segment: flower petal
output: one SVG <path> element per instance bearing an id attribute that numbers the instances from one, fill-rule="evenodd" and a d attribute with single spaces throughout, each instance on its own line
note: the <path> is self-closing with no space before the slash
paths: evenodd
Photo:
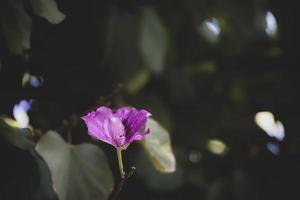
<path id="1" fill-rule="evenodd" d="M 112 116 L 113 114 L 112 110 L 110 108 L 103 106 L 99 107 L 96 111 L 96 118 L 100 121 L 104 122 L 104 120 Z"/>
<path id="2" fill-rule="evenodd" d="M 125 119 L 124 123 L 126 130 L 127 128 L 127 133 L 126 137 L 129 139 L 135 135 L 135 133 L 140 131 L 145 126 L 147 119 L 151 114 L 145 110 L 141 109 L 143 110 L 138 111 L 137 109 L 133 108 L 131 108 L 129 113 L 128 114 L 127 119 Z"/>
<path id="3" fill-rule="evenodd" d="M 120 108 L 115 111 L 114 116 L 122 120 L 122 121 L 126 119 L 130 110 L 128 107 L 122 107 Z"/>
<path id="4" fill-rule="evenodd" d="M 112 142 L 111 137 L 105 132 L 103 128 L 103 124 L 105 120 L 112 116 L 112 112 L 111 109 L 108 108 L 103 106 L 104 107 L 100 107 L 95 111 L 93 111 L 82 117 L 80 118 L 84 120 L 88 128 L 88 133 L 92 138 L 106 142 L 112 145 L 114 145 Z"/>
<path id="5" fill-rule="evenodd" d="M 146 136 L 151 133 L 150 129 L 148 128 L 144 133 L 136 132 L 131 138 L 130 137 L 126 143 L 132 143 L 134 141 L 141 140 Z"/>
<path id="6" fill-rule="evenodd" d="M 106 119 L 103 124 L 103 129 L 106 136 L 110 137 L 110 143 L 111 143 L 116 147 L 122 147 L 124 144 L 126 139 L 125 136 L 125 130 L 124 126 L 119 118 L 114 117 L 112 118 Z"/>
<path id="7" fill-rule="evenodd" d="M 108 143 L 113 145 L 110 141 L 109 137 L 107 137 L 103 130 L 103 125 L 101 124 L 99 124 L 94 116 L 94 114 L 90 114 L 82 118 L 85 122 L 87 126 L 88 130 L 88 134 L 93 138 L 99 140 L 101 140 Z"/>
<path id="8" fill-rule="evenodd" d="M 103 106 L 101 106 L 95 111 L 89 113 L 81 118 L 84 120 L 88 128 L 88 134 L 95 139 L 100 140 L 112 145 L 117 148 L 120 147 L 124 147 L 134 141 L 143 139 L 146 135 L 150 133 L 149 129 L 144 133 L 141 132 L 145 126 L 147 119 L 151 114 L 145 110 L 138 111 L 137 109 L 133 108 L 124 107 L 117 109 L 114 114 L 111 109 Z"/>

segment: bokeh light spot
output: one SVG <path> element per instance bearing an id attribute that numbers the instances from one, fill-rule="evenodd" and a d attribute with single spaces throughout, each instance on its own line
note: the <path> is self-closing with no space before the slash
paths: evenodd
<path id="1" fill-rule="evenodd" d="M 273 154 L 275 155 L 279 155 L 280 151 L 279 146 L 277 144 L 273 143 L 270 143 L 270 142 L 266 144 L 267 149 Z"/>
<path id="2" fill-rule="evenodd" d="M 192 150 L 189 155 L 189 158 L 190 162 L 194 163 L 194 164 L 199 162 L 202 158 L 202 156 L 201 152 L 196 150 Z"/>
<path id="3" fill-rule="evenodd" d="M 220 155 L 224 154 L 227 149 L 226 143 L 225 145 L 222 141 L 215 139 L 211 140 L 209 140 L 207 144 L 207 147 L 210 152 L 214 154 Z"/>
<path id="4" fill-rule="evenodd" d="M 215 18 L 210 18 L 212 19 L 208 19 L 204 20 L 204 21 L 199 28 L 199 31 L 206 40 L 211 43 L 215 43 L 218 42 L 221 31 L 220 25 L 219 21 Z"/>
<path id="5" fill-rule="evenodd" d="M 14 105 L 13 110 L 13 115 L 17 123 L 19 128 L 24 128 L 28 126 L 29 124 L 29 117 L 27 113 L 30 108 L 31 107 L 29 102 L 26 100 L 21 100 L 19 103 Z"/>
<path id="6" fill-rule="evenodd" d="M 27 72 L 23 74 L 22 83 L 22 87 L 26 87 L 24 86 L 29 85 L 33 87 L 38 87 L 42 86 L 43 82 L 43 78 L 41 76 L 37 76 L 30 74 Z"/>
<path id="7" fill-rule="evenodd" d="M 267 11 L 265 18 L 266 25 L 265 27 L 265 31 L 267 35 L 271 37 L 275 37 L 277 33 L 278 27 L 277 22 L 275 17 L 271 11 Z"/>
<path id="8" fill-rule="evenodd" d="M 17 104 L 15 106 L 14 104 L 13 111 L 13 115 L 15 119 L 18 123 L 20 128 L 24 128 L 28 126 L 29 124 L 29 118 L 26 112 L 22 107 Z"/>
<path id="9" fill-rule="evenodd" d="M 263 111 L 265 112 L 260 112 L 256 113 L 255 118 L 255 122 L 260 128 L 266 132 L 268 136 L 273 137 L 280 141 L 282 141 L 283 140 L 285 136 L 285 132 L 283 124 L 279 121 L 277 121 L 275 122 L 274 116 L 271 112 Z"/>

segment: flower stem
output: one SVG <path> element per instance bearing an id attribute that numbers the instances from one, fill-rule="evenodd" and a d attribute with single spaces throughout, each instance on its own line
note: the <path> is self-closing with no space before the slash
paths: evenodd
<path id="1" fill-rule="evenodd" d="M 122 178 L 123 179 L 125 175 L 125 173 L 123 169 L 122 154 L 122 149 L 121 148 L 117 148 L 117 152 L 118 162 L 119 166 L 120 174 Z"/>
<path id="2" fill-rule="evenodd" d="M 120 184 L 116 184 L 113 191 L 110 195 L 108 199 L 109 200 L 117 200 L 117 198 L 127 180 L 134 174 L 136 168 L 135 167 L 131 167 L 125 174 L 124 178 L 121 179 L 119 183 Z"/>

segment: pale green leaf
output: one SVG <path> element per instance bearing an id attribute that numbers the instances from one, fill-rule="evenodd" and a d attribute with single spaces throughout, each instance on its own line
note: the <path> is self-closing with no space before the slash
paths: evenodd
<path id="1" fill-rule="evenodd" d="M 167 31 L 165 27 L 161 22 L 159 17 L 154 9 L 150 7 L 146 7 L 142 12 L 142 19 L 141 24 L 140 47 L 144 61 L 147 67 L 149 67 L 153 72 L 158 73 L 162 72 L 165 63 L 168 45 L 169 36 Z"/>
<path id="2" fill-rule="evenodd" d="M 165 129 L 157 122 L 153 119 L 151 118 L 147 120 L 146 129 L 150 128 L 151 130 L 151 134 L 144 139 L 142 143 L 143 146 L 152 163 L 157 170 L 162 172 L 169 173 L 174 172 L 176 169 L 176 160 L 172 150 L 170 138 L 168 131 Z"/>
<path id="3" fill-rule="evenodd" d="M 60 200 L 92 200 L 96 199 L 101 200 L 107 199 L 113 188 L 113 178 L 111 170 L 109 168 L 107 160 L 104 153 L 100 148 L 93 144 L 85 143 L 78 145 L 72 145 L 65 143 L 65 142 L 60 135 L 53 131 L 49 131 L 41 138 L 36 147 L 37 152 L 41 155 L 48 165 L 51 171 L 53 184 Z"/>
<path id="4" fill-rule="evenodd" d="M 65 15 L 59 10 L 56 2 L 54 1 L 56 0 L 31 0 L 31 2 L 34 12 L 38 15 L 45 18 L 48 21 L 53 24 L 57 24 L 61 22 L 65 19 Z"/>

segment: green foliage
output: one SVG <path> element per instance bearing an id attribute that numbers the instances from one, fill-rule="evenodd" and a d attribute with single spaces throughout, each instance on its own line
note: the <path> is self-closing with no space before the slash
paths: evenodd
<path id="1" fill-rule="evenodd" d="M 34 147 L 34 144 L 32 135 L 30 130 L 26 128 L 22 129 L 10 126 L 5 120 L 9 120 L 8 118 L 4 117 L 0 117 L 0 136 L 5 139 L 8 143 L 22 149 L 29 149 Z"/>
<path id="2" fill-rule="evenodd" d="M 156 169 L 162 172 L 170 173 L 175 171 L 176 167 L 176 162 L 175 157 L 172 151 L 170 137 L 168 132 L 157 122 L 154 119 L 150 118 L 147 122 L 146 127 L 151 129 L 152 133 L 142 141 L 142 145 L 143 145 L 145 151 L 149 157 L 152 163 Z"/>
<path id="3" fill-rule="evenodd" d="M 61 22 L 65 19 L 65 15 L 61 12 L 59 11 L 56 3 L 55 0 L 31 0 L 31 3 L 35 13 L 36 14 L 47 19 L 50 23 L 55 24 L 57 24 Z"/>
<path id="4" fill-rule="evenodd" d="M 39 139 L 36 145 L 33 139 L 33 134 L 29 128 L 21 129 L 10 125 L 17 125 L 17 121 L 3 117 L 0 120 L 0 135 L 6 142 L 19 148 L 30 152 L 37 165 L 37 172 L 39 179 L 39 183 L 37 191 L 34 195 L 34 199 L 46 198 L 52 200 L 59 198 L 59 200 L 66 200 L 70 199 L 75 200 L 88 199 L 107 199 L 112 191 L 114 184 L 112 173 L 108 165 L 108 162 L 104 153 L 100 148 L 93 144 L 84 143 L 77 145 L 67 144 L 59 134 L 53 131 L 49 131 Z M 148 155 L 153 165 L 158 171 L 168 173 L 175 171 L 175 158 L 172 152 L 169 133 L 154 120 L 150 118 L 146 126 L 152 130 L 152 134 L 144 139 L 142 143 L 145 151 Z M 157 172 L 154 172 L 158 178 Z"/>
<path id="5" fill-rule="evenodd" d="M 39 184 L 37 188 L 37 191 L 35 195 L 35 199 L 38 200 L 45 198 L 48 200 L 58 200 L 58 197 L 56 192 L 52 183 L 51 174 L 51 172 L 47 164 L 43 158 L 34 150 L 32 150 L 31 153 L 33 157 L 34 157 L 36 161 L 39 179 Z"/>
<path id="6" fill-rule="evenodd" d="M 39 168 L 30 168 L 39 174 L 40 186 L 36 199 L 57 199 L 53 186 L 60 196 L 66 195 L 61 190 L 66 188 L 65 183 L 52 183 L 53 160 L 62 159 L 66 156 L 78 164 L 74 166 L 67 160 L 60 160 L 62 175 L 71 172 L 73 176 L 66 175 L 74 190 L 84 190 L 83 195 L 89 190 L 84 186 L 94 184 L 90 174 L 79 169 L 96 165 L 93 157 L 85 156 L 85 165 L 73 156 L 79 152 L 81 158 L 85 148 L 90 149 L 91 145 L 70 145 L 55 137 L 53 145 L 60 148 L 48 148 L 43 154 L 58 152 L 46 161 L 34 150 L 34 144 L 50 138 L 48 134 L 39 142 L 34 133 L 59 128 L 59 134 L 65 136 L 66 127 L 71 131 L 73 144 L 90 141 L 86 133 L 86 127 L 82 126 L 79 117 L 89 109 L 101 105 L 110 105 L 113 109 L 125 104 L 149 110 L 157 121 L 151 119 L 146 126 L 153 128 L 152 135 L 141 142 L 145 154 L 136 150 L 135 145 L 130 146 L 124 156 L 125 170 L 133 165 L 137 167 L 136 174 L 130 179 L 121 199 L 195 199 L 273 199 L 285 199 L 285 195 L 297 190 L 297 185 L 290 187 L 288 182 L 298 181 L 300 142 L 298 135 L 300 118 L 296 109 L 299 105 L 298 87 L 300 83 L 293 61 L 298 61 L 297 48 L 298 28 L 294 23 L 298 15 L 292 3 L 287 1 L 213 1 L 209 0 L 135 1 L 109 1 L 93 0 L 89 1 L 39 0 L 0 0 L 0 105 L 0 112 L 10 116 L 12 105 L 21 99 L 33 99 L 32 109 L 28 113 L 32 129 L 17 129 L 0 120 L 0 141 L 13 149 L 29 153 Z M 257 111 L 270 110 L 283 121 L 287 137 L 281 142 L 275 140 L 256 127 L 253 118 Z M 37 88 L 30 86 L 30 76 L 26 86 L 21 89 L 21 77 L 25 73 L 43 77 L 44 84 Z M 97 145 L 104 149 L 111 164 L 111 170 L 118 176 L 115 152 L 100 141 Z M 274 36 L 266 32 L 266 13 L 275 15 L 272 23 L 277 26 Z M 269 142 L 278 148 L 279 154 L 273 154 L 268 147 Z M 220 141 L 223 145 L 207 144 L 212 139 Z M 10 54 L 29 55 L 26 60 Z M 66 124 L 69 116 L 76 116 L 72 123 Z M 9 159 L 14 155 L 10 152 L 2 156 Z M 11 187 L 15 191 L 14 179 L 9 178 L 3 180 L 12 180 Z M 2 162 L 9 169 L 11 162 Z M 76 177 L 86 185 L 77 184 Z M 96 167 L 92 167 L 91 174 L 95 174 Z M 100 190 L 96 187 L 96 192 L 104 196 Z M 16 163 L 21 163 L 20 158 L 16 158 Z M 58 26 L 53 24 L 59 23 L 66 20 Z M 101 164 L 96 170 L 101 171 Z M 17 172 L 10 172 L 17 177 Z"/>
<path id="7" fill-rule="evenodd" d="M 153 72 L 157 73 L 161 73 L 165 64 L 167 53 L 169 40 L 169 36 L 167 30 L 162 23 L 159 17 L 154 8 L 147 7 L 142 10 L 141 22 L 140 43 L 141 54 L 147 67 L 149 67 Z"/>
<path id="8" fill-rule="evenodd" d="M 31 27 L 32 23 L 31 19 L 27 13 L 24 8 L 24 0 L 2 0 L 0 3 L 0 25 L 4 35 L 5 35 L 8 47 L 10 51 L 16 54 L 22 54 L 24 50 L 28 50 L 31 46 L 30 43 Z"/>
<path id="9" fill-rule="evenodd" d="M 30 194 L 34 200 L 39 200 L 43 198 L 50 200 L 56 200 L 57 198 L 56 194 L 52 186 L 52 181 L 50 177 L 50 172 L 48 167 L 44 160 L 38 155 L 34 149 L 35 145 L 33 138 L 33 134 L 29 128 L 20 128 L 14 127 L 9 124 L 17 123 L 13 120 L 5 117 L 0 117 L 0 140 L 4 139 L 6 142 L 8 144 L 16 147 L 22 149 L 22 151 L 26 152 L 30 155 L 32 160 L 34 160 L 37 167 L 35 172 L 37 175 L 39 182 L 38 186 L 35 190 L 34 194 Z"/>
<path id="10" fill-rule="evenodd" d="M 11 52 L 15 54 L 22 55 L 25 50 L 29 50 L 31 46 L 31 36 L 32 20 L 27 12 L 24 7 L 24 0 L 2 0 L 0 3 L 0 26 L 3 33 L 6 39 L 8 47 Z M 58 10 L 56 2 L 53 0 L 31 0 L 32 7 L 35 13 L 36 14 L 47 19 L 50 23 L 57 24 L 64 20 L 65 15 Z"/>
<path id="11" fill-rule="evenodd" d="M 107 33 L 106 48 L 104 61 L 106 66 L 115 72 L 117 71 L 121 73 L 115 73 L 115 77 L 123 82 L 126 82 L 132 79 L 141 67 L 141 60 L 138 55 L 139 51 L 138 51 L 136 38 L 138 37 L 139 20 L 135 14 L 126 14 L 113 11 L 109 17 Z M 123 39 L 126 38 L 126 40 Z"/>
<path id="12" fill-rule="evenodd" d="M 113 188 L 113 178 L 103 151 L 93 144 L 88 144 L 72 145 L 65 143 L 63 139 L 55 131 L 49 131 L 37 144 L 36 149 L 39 154 L 44 158 L 50 169 L 54 186 L 60 200 L 78 200 L 107 199 Z"/>

